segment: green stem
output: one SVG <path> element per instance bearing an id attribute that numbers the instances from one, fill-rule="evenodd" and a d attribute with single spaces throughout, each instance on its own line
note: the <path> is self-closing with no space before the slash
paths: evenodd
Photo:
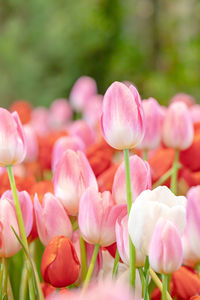
<path id="1" fill-rule="evenodd" d="M 28 281 L 29 290 L 29 294 L 30 300 L 35 300 L 35 292 L 33 280 L 32 276 L 31 275 Z"/>
<path id="2" fill-rule="evenodd" d="M 87 258 L 86 253 L 85 242 L 81 235 L 80 231 L 79 234 L 80 243 L 81 259 L 81 269 L 82 275 L 81 273 L 82 281 L 86 280 L 85 279 L 87 274 Z"/>
<path id="3" fill-rule="evenodd" d="M 167 300 L 167 296 L 168 282 L 168 275 L 164 274 L 162 274 L 162 281 L 163 285 L 162 294 L 162 300 Z"/>
<path id="4" fill-rule="evenodd" d="M 8 277 L 8 284 L 7 289 L 8 299 L 10 300 L 14 300 L 14 298 L 11 284 L 9 276 Z"/>
<path id="5" fill-rule="evenodd" d="M 8 259 L 3 257 L 2 259 L 3 269 L 3 280 L 2 295 L 2 299 L 7 296 L 8 298 L 7 294 L 7 290 L 8 276 Z"/>
<path id="6" fill-rule="evenodd" d="M 13 195 L 14 202 L 15 204 L 16 211 L 19 227 L 21 238 L 26 248 L 28 249 L 28 243 L 27 239 L 24 225 L 23 220 L 21 209 L 19 202 L 16 186 L 14 176 L 12 170 L 12 166 L 7 166 L 7 170 L 10 183 L 11 188 Z"/>
<path id="7" fill-rule="evenodd" d="M 172 171 L 171 181 L 170 188 L 172 192 L 176 195 L 177 193 L 177 176 L 178 170 L 179 154 L 179 150 L 177 149 L 176 148 L 174 160 L 172 168 L 173 172 Z"/>
<path id="8" fill-rule="evenodd" d="M 148 159 L 148 150 L 143 150 L 143 160 L 147 161 Z"/>
<path id="9" fill-rule="evenodd" d="M 148 256 L 146 256 L 145 265 L 145 272 L 144 270 L 145 274 L 145 281 L 144 296 L 144 300 L 148 300 L 149 298 L 148 290 L 149 280 L 149 261 Z"/>
<path id="10" fill-rule="evenodd" d="M 144 274 L 143 269 L 144 268 L 140 267 L 138 269 L 140 277 L 140 279 L 142 286 L 142 297 L 144 297 L 145 282 L 145 278 Z"/>
<path id="11" fill-rule="evenodd" d="M 97 257 L 100 246 L 99 244 L 96 244 L 94 248 L 94 250 L 90 264 L 85 280 L 83 286 L 83 291 L 82 289 L 83 293 L 87 288 L 92 275 L 95 264 Z"/>
<path id="12" fill-rule="evenodd" d="M 19 293 L 19 299 L 22 300 L 26 300 L 27 298 L 27 292 L 28 276 L 28 272 L 25 262 L 24 264 L 21 277 L 21 281 Z"/>
<path id="13" fill-rule="evenodd" d="M 149 268 L 149 272 L 153 281 L 154 281 L 156 285 L 162 293 L 163 289 L 163 285 L 156 273 L 153 271 L 151 267 Z M 169 293 L 168 292 L 166 293 L 167 297 L 166 299 L 168 300 L 172 300 L 172 299 Z"/>
<path id="14" fill-rule="evenodd" d="M 129 216 L 132 204 L 131 182 L 130 168 L 129 157 L 129 149 L 124 149 L 124 160 L 125 164 L 126 182 L 126 188 L 127 200 L 127 204 L 128 216 Z M 136 259 L 135 248 L 131 240 L 130 235 L 129 237 L 129 262 L 130 266 L 129 271 L 130 269 L 130 279 L 129 281 L 131 286 L 135 287 L 136 268 Z"/>
<path id="15" fill-rule="evenodd" d="M 119 261 L 120 257 L 118 249 L 116 249 L 115 257 L 114 261 L 113 274 L 113 278 L 117 276 L 118 271 Z"/>

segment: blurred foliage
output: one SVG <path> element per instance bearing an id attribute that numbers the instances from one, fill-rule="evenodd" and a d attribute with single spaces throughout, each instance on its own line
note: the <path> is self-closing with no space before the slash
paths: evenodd
<path id="1" fill-rule="evenodd" d="M 0 97 L 1 105 L 8 106 L 14 99 L 28 99 L 36 105 L 47 105 L 57 97 L 67 97 L 74 82 L 80 75 L 89 75 L 96 78 L 100 93 L 104 93 L 109 84 L 116 80 L 128 80 L 133 82 L 138 88 L 143 98 L 153 96 L 163 103 L 167 103 L 171 96 L 180 91 L 189 93 L 199 99 L 200 89 L 200 51 L 200 2 L 196 0 L 139 0 L 78 0 L 74 1 L 66 0 L 31 0 L 27 1 L 19 0 L 0 0 Z"/>

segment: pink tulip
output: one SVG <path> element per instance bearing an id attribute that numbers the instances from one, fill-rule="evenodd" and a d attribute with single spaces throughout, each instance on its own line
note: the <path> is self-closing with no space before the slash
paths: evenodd
<path id="1" fill-rule="evenodd" d="M 170 274 L 178 270 L 182 263 L 183 259 L 183 251 L 182 247 L 181 238 L 178 230 L 175 225 L 171 222 L 162 218 L 160 218 L 155 226 L 154 230 L 150 244 L 149 253 L 149 259 L 150 265 L 156 272 L 161 273 Z"/>
<path id="2" fill-rule="evenodd" d="M 145 134 L 143 139 L 140 144 L 137 145 L 137 148 L 142 149 L 148 150 L 157 148 L 160 144 L 161 139 L 162 127 L 163 112 L 160 106 L 157 101 L 153 98 L 148 98 L 150 99 L 144 100 L 142 101 L 142 105 L 144 110 L 145 120 L 146 125 L 145 126 Z"/>
<path id="3" fill-rule="evenodd" d="M 77 290 L 72 292 L 70 291 L 62 291 L 62 293 L 54 292 L 52 293 L 47 296 L 46 300 L 103 300 L 137 300 L 142 300 L 142 298 L 138 296 L 135 292 L 128 287 L 127 283 L 123 283 L 109 280 L 99 282 L 98 284 L 94 284 L 89 287 L 83 294 L 80 289 L 75 289 Z"/>
<path id="4" fill-rule="evenodd" d="M 53 149 L 52 158 L 52 170 L 54 171 L 57 164 L 65 151 L 69 149 L 76 151 L 81 150 L 79 151 L 85 152 L 85 145 L 83 141 L 77 136 L 70 136 L 72 137 L 67 136 L 66 137 L 62 137 L 58 139 L 54 145 Z"/>
<path id="5" fill-rule="evenodd" d="M 195 105 L 195 101 L 194 97 L 193 97 L 190 95 L 183 93 L 179 93 L 177 94 L 171 99 L 170 104 L 176 102 L 180 102 L 184 103 L 187 107 L 191 107 L 194 103 Z"/>
<path id="6" fill-rule="evenodd" d="M 36 161 L 38 154 L 38 142 L 37 137 L 34 130 L 33 129 L 30 125 L 25 125 L 23 126 L 26 138 L 27 144 L 27 150 L 26 155 L 24 160 L 25 162 L 29 162 Z"/>
<path id="7" fill-rule="evenodd" d="M 72 242 L 76 251 L 79 261 L 81 261 L 81 254 L 80 245 L 79 232 L 77 229 L 74 233 L 73 231 L 72 240 Z M 92 277 L 96 277 L 101 269 L 102 267 L 103 260 L 102 256 L 102 252 L 101 249 L 99 249 L 93 272 L 92 275 Z M 88 269 L 92 258 L 92 257 L 94 250 L 94 245 L 90 244 L 86 242 L 85 243 L 86 253 L 87 261 L 87 265 Z M 81 269 L 80 271 L 80 276 L 81 274 Z"/>
<path id="8" fill-rule="evenodd" d="M 60 98 L 62 99 L 57 99 L 54 101 L 52 103 L 50 107 L 49 116 L 49 124 L 52 129 L 62 129 L 72 118 L 72 110 L 68 101 L 66 100 L 68 99 L 64 99 Z"/>
<path id="9" fill-rule="evenodd" d="M 102 111 L 103 96 L 101 95 L 93 95 L 95 96 L 91 97 L 87 103 L 83 113 L 83 119 L 89 124 L 94 127 L 100 119 Z"/>
<path id="10" fill-rule="evenodd" d="M 1 108 L 0 109 L 0 166 L 1 166 L 5 167 L 9 165 L 13 165 L 21 163 L 24 159 L 26 154 L 26 141 L 24 131 L 21 122 L 17 113 L 18 112 L 11 113 L 5 109 Z"/>
<path id="11" fill-rule="evenodd" d="M 194 253 L 191 247 L 190 240 L 190 238 L 187 231 L 187 227 L 186 225 L 186 229 L 182 237 L 183 255 L 183 264 L 190 267 L 195 268 L 196 264 L 200 262 L 200 252 L 196 253 Z"/>
<path id="12" fill-rule="evenodd" d="M 18 235 L 20 235 L 19 230 L 16 214 L 15 210 L 13 206 L 8 199 L 5 198 L 0 200 L 0 257 L 9 257 L 14 255 L 19 251 L 21 247 L 11 227 L 12 226 Z"/>
<path id="13" fill-rule="evenodd" d="M 122 210 L 126 209 L 126 205 L 118 205 L 114 206 L 114 203 L 110 192 L 107 191 L 102 193 L 98 193 L 95 189 L 91 187 L 86 190 L 82 196 L 80 200 L 79 207 L 79 212 L 78 221 L 80 230 L 83 237 L 88 243 L 95 244 L 99 244 L 105 247 L 110 245 L 116 241 L 115 230 L 115 226 L 116 220 L 122 211 Z"/>
<path id="14" fill-rule="evenodd" d="M 69 99 L 70 99 L 70 103 L 73 109 L 80 112 L 84 110 L 86 104 L 90 97 L 94 96 L 97 92 L 97 88 L 95 80 L 93 78 L 86 76 L 82 76 L 76 81 L 72 88 Z"/>
<path id="15" fill-rule="evenodd" d="M 17 192 L 21 209 L 22 213 L 23 220 L 25 228 L 26 234 L 28 237 L 31 232 L 33 224 L 33 206 L 31 198 L 29 194 L 25 191 L 20 191 L 22 192 Z M 14 203 L 12 191 L 10 189 L 2 194 L 0 202 L 1 202 L 2 199 L 4 199 L 8 200 L 13 207 L 14 210 L 16 211 Z"/>
<path id="16" fill-rule="evenodd" d="M 41 205 L 37 195 L 35 193 L 34 202 L 34 207 L 36 220 L 37 230 L 39 237 L 40 241 L 46 246 L 54 237 L 59 236 L 65 236 L 71 239 L 72 235 L 72 226 L 69 218 L 64 208 L 57 198 L 51 193 L 46 193 L 44 196 Z"/>
<path id="17" fill-rule="evenodd" d="M 97 190 L 98 190 L 97 182 L 94 174 L 85 155 L 80 151 L 75 152 L 71 150 L 67 150 L 63 155 L 59 162 L 56 166 L 53 179 L 55 195 L 59 198 L 63 205 L 70 215 L 75 215 L 78 213 L 79 203 L 80 198 L 87 187 L 92 186 Z"/>
<path id="18" fill-rule="evenodd" d="M 187 234 L 189 241 L 191 249 L 197 256 L 199 256 L 200 250 L 200 185 L 190 188 L 190 189 L 187 194 L 186 214 L 187 220 Z"/>
<path id="19" fill-rule="evenodd" d="M 49 110 L 44 107 L 37 107 L 32 111 L 30 124 L 35 131 L 38 136 L 44 136 L 48 134 L 50 130 L 49 125 Z"/>
<path id="20" fill-rule="evenodd" d="M 136 155 L 130 157 L 130 172 L 131 176 L 132 194 L 132 202 L 134 202 L 137 197 L 143 191 L 147 189 L 151 189 L 151 175 L 150 168 L 148 162 L 144 161 L 139 157 Z M 124 162 L 122 162 L 116 171 L 113 183 L 112 192 L 115 202 L 119 204 L 124 203 L 126 203 L 126 185 L 125 166 Z"/>
<path id="21" fill-rule="evenodd" d="M 189 111 L 185 104 L 180 102 L 176 102 L 172 104 L 171 104 L 166 114 L 163 125 L 163 140 L 166 146 L 181 150 L 184 150 L 190 147 L 193 141 L 194 132 L 193 127 L 193 125 Z"/>
<path id="22" fill-rule="evenodd" d="M 193 123 L 197 123 L 200 122 L 200 106 L 199 104 L 195 104 L 197 105 L 194 105 L 190 107 L 190 112 L 191 118 Z"/>
<path id="23" fill-rule="evenodd" d="M 95 133 L 92 127 L 85 122 L 86 121 L 80 120 L 78 120 L 74 122 L 73 123 L 68 129 L 69 135 L 72 136 L 76 136 L 80 138 L 84 143 L 86 147 L 90 146 L 91 145 L 95 142 Z"/>
<path id="24" fill-rule="evenodd" d="M 136 88 L 131 84 L 128 88 L 125 84 L 118 82 L 114 82 L 108 89 L 105 94 L 103 101 L 103 104 L 101 120 L 101 127 L 103 135 L 108 144 L 114 148 L 121 150 L 135 147 L 143 139 L 145 130 L 144 115 L 140 97 L 138 92 Z"/>
<path id="25" fill-rule="evenodd" d="M 125 264 L 129 265 L 129 243 L 128 224 L 128 217 L 126 213 L 125 217 L 123 214 L 121 218 L 121 216 L 117 219 L 115 227 L 116 235 L 117 249 L 118 247 L 119 254 L 122 260 Z M 145 258 L 146 258 L 145 255 L 142 254 L 139 249 L 135 249 L 136 251 L 136 267 L 144 266 Z"/>

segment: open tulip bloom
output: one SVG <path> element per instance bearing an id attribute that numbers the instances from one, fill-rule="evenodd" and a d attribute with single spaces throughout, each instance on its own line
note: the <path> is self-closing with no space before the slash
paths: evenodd
<path id="1" fill-rule="evenodd" d="M 91 77 L 84 76 L 76 80 L 68 99 L 56 99 L 49 108 L 39 107 L 33 109 L 27 101 L 18 101 L 13 104 L 10 111 L 0 107 L 0 299 L 41 300 L 71 299 L 76 300 L 115 299 L 156 300 L 162 295 L 162 300 L 170 300 L 174 298 L 183 300 L 200 298 L 200 154 L 200 122 L 196 109 L 200 109 L 192 96 L 180 93 L 172 99 L 169 107 L 163 107 L 152 97 L 142 100 L 135 86 L 128 82 L 113 82 L 103 96 L 98 94 L 96 82 Z M 42 283 L 38 274 L 42 274 Z"/>

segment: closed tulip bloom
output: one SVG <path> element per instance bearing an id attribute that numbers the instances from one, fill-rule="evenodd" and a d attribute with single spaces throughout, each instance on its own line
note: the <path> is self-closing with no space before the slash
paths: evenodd
<path id="1" fill-rule="evenodd" d="M 44 251 L 41 263 L 41 273 L 44 281 L 56 287 L 63 287 L 68 286 L 74 283 L 78 279 L 80 268 L 80 263 L 77 256 L 75 249 L 70 239 L 66 237 L 62 236 L 58 236 L 51 240 L 51 241 L 47 246 Z"/>
<path id="2" fill-rule="evenodd" d="M 167 220 L 160 218 L 157 223 L 154 229 L 150 244 L 149 251 L 149 262 L 152 269 L 159 273 L 170 274 L 178 270 L 182 263 L 183 259 L 183 251 L 182 247 L 181 238 L 178 230 L 175 225 L 171 222 Z"/>
<path id="3" fill-rule="evenodd" d="M 86 122 L 92 126 L 95 126 L 100 120 L 101 115 L 102 111 L 103 96 L 97 94 L 90 98 L 88 102 L 87 100 L 86 106 L 83 113 L 83 118 Z"/>
<path id="4" fill-rule="evenodd" d="M 86 76 L 82 76 L 76 81 L 72 88 L 69 99 L 71 105 L 74 110 L 79 112 L 83 111 L 90 97 L 95 96 L 93 95 L 97 94 L 97 88 L 95 80 L 93 78 Z"/>
<path id="5" fill-rule="evenodd" d="M 95 244 L 99 244 L 105 247 L 110 245 L 116 241 L 115 230 L 115 226 L 116 220 L 122 211 L 126 209 L 126 205 L 118 205 L 114 206 L 114 203 L 110 192 L 106 191 L 102 193 L 98 193 L 95 188 L 90 187 L 86 190 L 82 196 L 80 200 L 78 221 L 80 230 L 83 237 L 88 243 Z"/>
<path id="6" fill-rule="evenodd" d="M 37 229 L 40 241 L 46 246 L 54 237 L 62 235 L 71 238 L 72 236 L 72 226 L 69 218 L 64 208 L 57 198 L 51 193 L 46 193 L 44 196 L 41 205 L 36 193 L 34 200 L 34 208 L 36 219 Z"/>
<path id="7" fill-rule="evenodd" d="M 22 192 L 17 191 L 19 201 L 22 213 L 23 220 L 26 233 L 26 234 L 28 237 L 32 229 L 33 223 L 33 206 L 31 198 L 27 191 L 20 191 Z M 3 199 L 7 199 L 10 202 L 16 212 L 16 209 L 14 203 L 13 194 L 11 190 L 8 190 L 2 194 L 0 201 Z"/>
<path id="8" fill-rule="evenodd" d="M 165 117 L 163 124 L 163 141 L 167 147 L 176 148 L 174 149 L 184 150 L 190 147 L 193 141 L 194 133 L 193 125 L 189 110 L 184 103 L 179 102 L 175 102 L 169 106 L 168 110 Z"/>
<path id="9" fill-rule="evenodd" d="M 187 225 L 186 224 L 186 228 L 184 233 L 182 237 L 183 255 L 183 264 L 190 267 L 195 268 L 195 266 L 199 261 L 200 263 L 200 251 L 198 254 L 193 252 L 192 247 L 191 249 L 190 238 L 188 235 L 187 229 Z"/>
<path id="10" fill-rule="evenodd" d="M 144 110 L 145 120 L 145 132 L 143 140 L 137 146 L 137 148 L 142 149 L 149 150 L 157 148 L 159 146 L 161 139 L 162 129 L 162 125 L 163 113 L 161 108 L 157 101 L 153 98 L 148 98 L 150 99 L 144 100 L 142 101 L 142 105 Z"/>
<path id="11" fill-rule="evenodd" d="M 172 99 L 170 100 L 170 104 L 175 102 L 179 102 L 183 103 L 188 107 L 190 107 L 194 105 L 195 104 L 195 100 L 194 97 L 193 97 L 190 95 L 183 93 L 179 93 L 175 95 L 174 95 Z"/>
<path id="12" fill-rule="evenodd" d="M 119 254 L 122 260 L 125 264 L 129 265 L 129 243 L 128 224 L 128 216 L 126 215 L 121 218 L 120 216 L 118 219 L 117 219 L 115 227 L 116 235 L 117 249 L 118 247 Z M 145 258 L 146 258 L 145 255 L 142 254 L 139 249 L 135 249 L 136 251 L 136 267 L 144 266 Z"/>
<path id="13" fill-rule="evenodd" d="M 58 139 L 54 145 L 52 155 L 52 170 L 54 171 L 57 164 L 60 159 L 65 151 L 69 149 L 76 151 L 81 150 L 79 151 L 85 152 L 85 145 L 83 141 L 77 136 L 73 136 L 69 137 L 70 136 L 66 136 Z"/>
<path id="14" fill-rule="evenodd" d="M 132 194 L 132 202 L 134 202 L 141 192 L 147 189 L 151 189 L 151 173 L 150 168 L 148 162 L 142 160 L 139 156 L 135 155 L 134 155 L 130 157 L 130 172 L 131 176 Z M 123 161 L 118 168 L 115 174 L 113 184 L 112 191 L 113 197 L 116 203 L 120 204 L 122 203 L 126 203 L 126 184 L 125 165 Z"/>
<path id="15" fill-rule="evenodd" d="M 152 191 L 148 190 L 144 191 L 139 195 L 135 201 L 132 206 L 131 211 L 129 216 L 128 227 L 129 234 L 135 247 L 139 249 L 147 256 L 149 251 L 149 246 L 155 226 L 159 218 L 162 217 L 166 220 L 170 221 L 176 225 L 181 235 L 183 234 L 185 226 L 186 220 L 186 198 L 183 196 L 175 196 L 166 186 L 160 186 Z"/>
<path id="16" fill-rule="evenodd" d="M 25 133 L 27 145 L 27 149 L 26 154 L 24 161 L 27 162 L 31 162 L 36 161 L 36 160 L 38 156 L 38 142 L 37 137 L 35 133 L 35 132 L 31 126 L 27 124 L 28 125 L 24 125 L 23 128 Z"/>
<path id="17" fill-rule="evenodd" d="M 97 182 L 94 174 L 85 155 L 80 151 L 75 152 L 72 150 L 67 150 L 63 155 L 55 169 L 53 181 L 54 183 L 54 188 L 55 196 L 59 198 L 63 205 L 70 215 L 77 215 L 79 207 L 79 202 L 80 198 L 87 187 L 92 186 L 97 190 L 98 190 Z"/>
<path id="18" fill-rule="evenodd" d="M 26 154 L 26 140 L 23 128 L 21 122 L 17 113 L 16 112 L 12 113 L 11 113 L 5 109 L 1 108 L 0 109 L 0 166 L 1 166 L 5 167 L 9 165 L 13 165 L 21 163 L 24 159 Z"/>
<path id="19" fill-rule="evenodd" d="M 0 200 L 0 257 L 9 257 L 15 255 L 19 251 L 21 247 L 11 227 L 12 226 L 15 230 L 18 235 L 20 235 L 19 230 L 16 214 L 15 210 L 13 206 L 10 202 L 9 200 L 4 198 Z"/>
<path id="20" fill-rule="evenodd" d="M 102 112 L 101 121 L 101 127 L 103 135 L 108 144 L 114 148 L 119 150 L 128 149 L 135 147 L 143 138 L 145 130 L 144 118 L 144 114 L 139 94 L 136 88 L 131 84 L 128 88 L 125 84 L 118 82 L 114 82 L 108 89 L 104 95 Z"/>
<path id="21" fill-rule="evenodd" d="M 75 136 L 79 137 L 84 143 L 86 148 L 87 147 L 88 147 L 95 143 L 95 133 L 93 128 L 88 124 L 84 121 L 82 120 L 78 120 L 74 122 L 73 123 L 68 129 L 69 135 L 71 136 Z"/>
<path id="22" fill-rule="evenodd" d="M 190 244 L 191 249 L 199 258 L 200 248 L 200 184 L 199 186 L 191 187 L 187 194 L 187 204 L 186 208 L 187 220 L 187 234 Z"/>
<path id="23" fill-rule="evenodd" d="M 68 101 L 66 100 L 68 99 L 64 99 L 60 98 L 62 99 L 57 99 L 54 101 L 52 103 L 50 107 L 49 114 L 49 124 L 52 129 L 60 129 L 64 126 L 71 120 L 72 116 L 72 110 Z"/>
<path id="24" fill-rule="evenodd" d="M 44 136 L 48 134 L 50 130 L 49 125 L 49 112 L 47 108 L 43 107 L 37 107 L 32 111 L 31 115 L 31 119 L 30 123 L 32 127 L 35 131 L 38 136 Z"/>
<path id="25" fill-rule="evenodd" d="M 194 105 L 190 107 L 190 112 L 191 118 L 193 123 L 199 123 L 200 121 L 200 105 L 198 104 Z"/>

